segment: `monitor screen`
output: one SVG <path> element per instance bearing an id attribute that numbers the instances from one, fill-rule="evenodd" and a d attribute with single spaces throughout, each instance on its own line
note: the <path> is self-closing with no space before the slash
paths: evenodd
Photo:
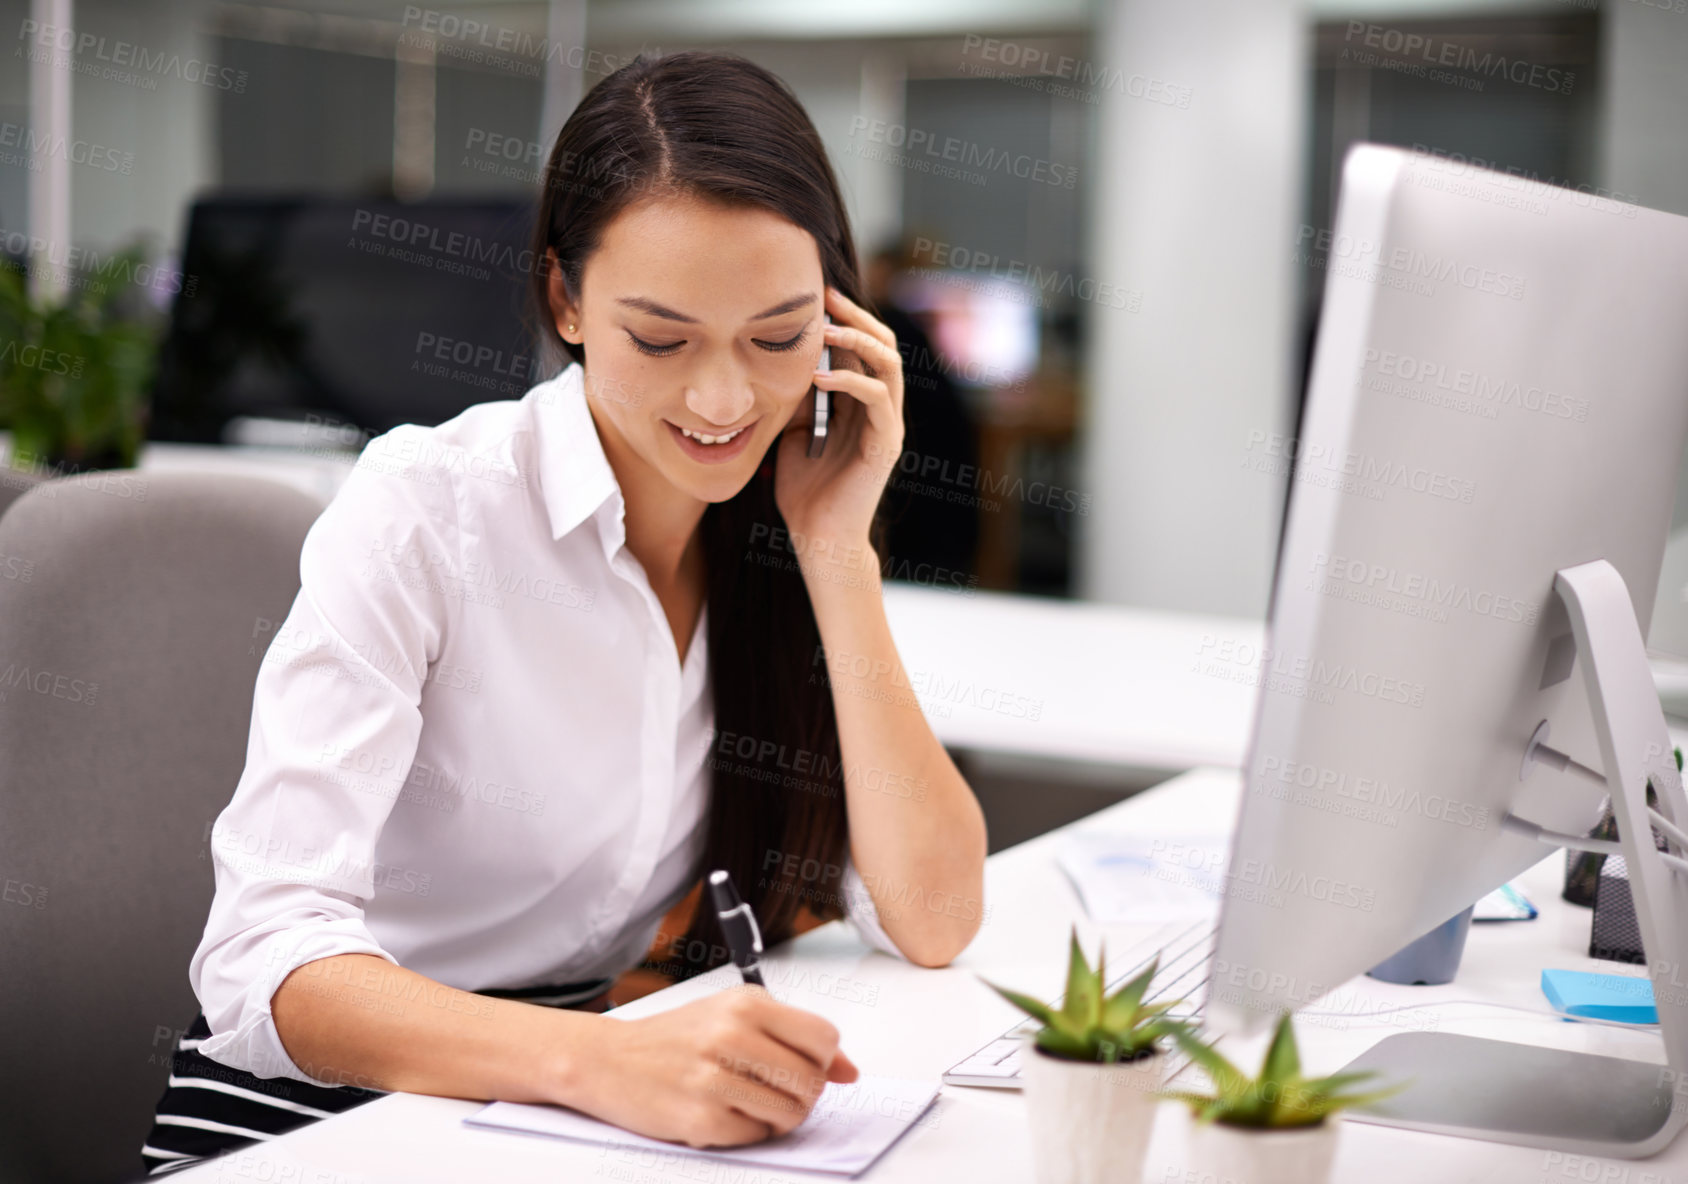
<path id="1" fill-rule="evenodd" d="M 218 443 L 264 442 L 264 425 L 339 425 L 347 446 L 401 423 L 436 424 L 478 402 L 519 397 L 541 376 L 526 302 L 532 205 L 518 200 L 436 200 L 418 203 L 330 198 L 217 197 L 199 200 L 192 209 L 181 266 L 183 278 L 159 361 L 148 434 L 154 440 Z"/>
<path id="2" fill-rule="evenodd" d="M 979 276 L 933 268 L 913 269 L 897 278 L 893 294 L 897 304 L 920 317 L 929 328 L 935 350 L 947 361 L 948 377 L 964 386 L 978 388 L 1016 386 L 1035 370 L 1038 362 L 1040 293 L 1030 285 L 994 276 Z"/>

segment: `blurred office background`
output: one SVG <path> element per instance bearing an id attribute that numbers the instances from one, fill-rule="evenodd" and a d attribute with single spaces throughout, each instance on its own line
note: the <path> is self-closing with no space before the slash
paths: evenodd
<path id="1" fill-rule="evenodd" d="M 8 305 L 13 341 L 48 322 L 55 301 L 91 301 L 74 356 L 94 359 L 72 406 L 49 406 L 52 364 L 0 350 L 0 416 L 49 471 L 198 455 L 323 463 L 401 420 L 435 421 L 478 399 L 512 397 L 542 373 L 510 304 L 476 302 L 423 268 L 372 267 L 368 220 L 381 214 L 513 244 L 554 134 L 580 95 L 636 52 L 719 46 L 748 55 L 789 81 L 829 146 L 875 292 L 904 340 L 911 422 L 909 449 L 893 483 L 892 575 L 960 595 L 999 590 L 1238 618 L 1263 617 L 1289 479 L 1285 440 L 1293 438 L 1326 265 L 1339 160 L 1360 139 L 1412 147 L 1612 199 L 1688 214 L 1688 12 L 1681 0 L 937 0 L 924 1 L 628 0 L 247 3 L 242 0 L 0 0 L 0 27 L 13 44 L 0 69 L 0 250 L 29 275 L 33 303 Z M 1682 548 L 1671 550 L 1654 640 L 1688 651 Z M 448 364 L 418 371 L 422 340 Z M 440 340 L 477 347 L 454 362 Z"/>

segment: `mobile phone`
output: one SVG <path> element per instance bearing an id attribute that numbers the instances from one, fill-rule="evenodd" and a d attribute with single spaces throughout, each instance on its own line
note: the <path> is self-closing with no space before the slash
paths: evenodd
<path id="1" fill-rule="evenodd" d="M 812 385 L 811 390 L 814 397 L 814 417 L 806 455 L 811 458 L 818 458 L 823 454 L 827 438 L 830 413 L 830 392 Z M 817 369 L 830 369 L 830 347 L 823 345 Z M 824 314 L 824 323 L 830 325 L 831 319 L 829 314 Z"/>

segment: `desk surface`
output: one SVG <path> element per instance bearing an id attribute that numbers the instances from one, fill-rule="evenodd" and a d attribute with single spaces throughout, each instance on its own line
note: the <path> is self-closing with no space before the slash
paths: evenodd
<path id="1" fill-rule="evenodd" d="M 1179 771 L 1202 765 L 1242 766 L 1253 718 L 1264 625 L 1257 621 L 994 593 L 965 594 L 889 583 L 885 590 L 886 612 L 911 682 L 940 741 L 954 747 Z"/>
<path id="2" fill-rule="evenodd" d="M 1099 928 L 1086 920 L 1069 884 L 1051 861 L 1058 830 L 997 854 L 988 862 L 986 921 L 974 945 L 951 968 L 924 970 L 865 948 L 843 924 L 825 925 L 777 949 L 764 965 L 775 996 L 825 1015 L 841 1029 L 844 1047 L 865 1073 L 933 1078 L 1013 1023 L 1018 1014 L 977 981 L 977 974 L 1045 996 L 1059 993 L 1068 924 L 1076 920 L 1092 951 L 1098 934 L 1121 956 L 1151 931 L 1141 927 Z M 482 1103 L 397 1093 L 218 1162 L 171 1175 L 189 1181 L 268 1179 L 408 1182 L 611 1180 L 636 1182 L 733 1180 L 761 1184 L 837 1177 L 749 1171 L 676 1153 L 669 1157 L 476 1130 L 460 1121 Z M 1558 900 L 1561 859 L 1555 854 L 1527 873 L 1523 882 L 1543 914 L 1534 922 L 1479 925 L 1471 933 L 1458 981 L 1442 988 L 1408 988 L 1361 979 L 1338 993 L 1350 1013 L 1415 1003 L 1485 1000 L 1545 1010 L 1536 981 L 1543 966 L 1615 970 L 1585 957 L 1590 914 Z M 1465 1184 L 1572 1179 L 1655 1181 L 1688 1179 L 1688 1139 L 1647 1165 L 1550 1157 L 1544 1151 L 1347 1123 L 1344 1128 L 1333 1179 L 1344 1182 Z M 872 1184 L 943 1180 L 1024 1184 L 1034 1177 L 1023 1099 L 1017 1092 L 945 1087 L 932 1111 L 861 1179 Z M 1453 1006 L 1383 1018 L 1304 1016 L 1297 1028 L 1309 1070 L 1332 1070 L 1377 1040 L 1411 1025 L 1661 1061 L 1656 1037 L 1482 1007 Z M 1235 772 L 1201 768 L 1072 825 L 1144 832 L 1188 830 L 1194 820 L 1230 816 L 1238 793 Z M 1144 1177 L 1147 1184 L 1183 1184 L 1187 1179 L 1185 1111 L 1169 1103 L 1158 1113 Z M 630 1018 L 667 1009 L 731 982 L 731 967 L 631 1003 L 621 1014 Z"/>

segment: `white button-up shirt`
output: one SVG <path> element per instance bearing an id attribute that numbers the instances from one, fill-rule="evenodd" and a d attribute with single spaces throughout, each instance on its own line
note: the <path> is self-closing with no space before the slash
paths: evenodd
<path id="1" fill-rule="evenodd" d="M 313 1080 L 286 1055 L 271 1018 L 271 995 L 292 969 L 343 952 L 374 954 L 454 987 L 507 989 L 609 978 L 639 963 L 666 914 L 701 874 L 712 718 L 706 636 L 707 605 L 681 663 L 669 622 L 639 562 L 625 546 L 624 503 L 586 404 L 578 363 L 516 400 L 479 404 L 434 429 L 406 425 L 372 441 L 302 545 L 300 591 L 284 623 L 256 627 L 272 634 L 257 678 L 245 770 L 209 835 L 217 893 L 189 975 L 213 1035 L 199 1047 L 208 1058 L 263 1076 Z M 849 859 L 841 881 L 848 914 L 869 944 L 896 954 Z"/>

